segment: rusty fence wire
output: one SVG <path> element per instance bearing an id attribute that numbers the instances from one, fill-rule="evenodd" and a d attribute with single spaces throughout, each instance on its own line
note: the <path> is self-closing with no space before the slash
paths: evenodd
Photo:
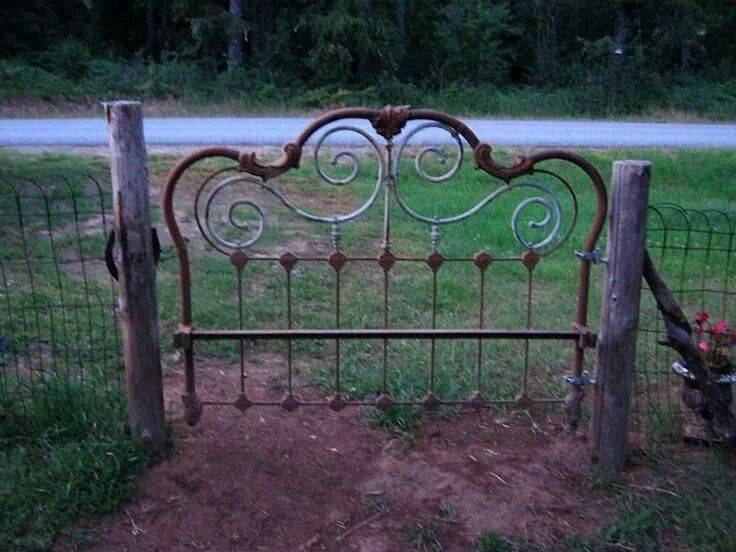
<path id="1" fill-rule="evenodd" d="M 119 338 L 115 307 L 116 288 L 104 262 L 105 242 L 112 226 L 110 186 L 104 180 L 88 174 L 73 174 L 36 180 L 0 172 L 0 396 L 20 398 L 36 392 L 51 381 L 84 381 L 104 391 L 120 385 L 122 378 L 122 363 L 119 352 Z"/>
<path id="2" fill-rule="evenodd" d="M 648 249 L 668 285 L 680 302 L 687 316 L 692 320 L 698 311 L 706 310 L 716 319 L 736 317 L 736 288 L 733 271 L 736 253 L 736 213 L 714 209 L 693 209 L 672 203 L 650 204 L 648 222 Z M 642 294 L 642 306 L 639 330 L 635 420 L 647 428 L 649 434 L 655 437 L 679 434 L 680 404 L 680 377 L 674 374 L 671 367 L 678 355 L 661 343 L 666 337 L 664 324 L 651 295 L 644 284 Z"/>

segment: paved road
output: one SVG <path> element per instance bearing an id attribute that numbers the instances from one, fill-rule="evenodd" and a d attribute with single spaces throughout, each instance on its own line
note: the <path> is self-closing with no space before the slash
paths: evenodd
<path id="1" fill-rule="evenodd" d="M 495 145 L 609 147 L 736 148 L 736 124 L 706 124 L 650 123 L 596 121 L 544 121 L 468 119 L 466 121 L 482 141 Z M 150 118 L 145 120 L 145 134 L 148 145 L 188 145 L 219 144 L 280 145 L 295 138 L 311 119 L 290 117 L 252 118 Z M 98 146 L 107 144 L 105 121 L 101 119 L 0 119 L 0 146 Z M 334 137 L 338 143 L 361 143 L 362 138 L 354 133 L 337 133 Z M 422 136 L 428 141 L 445 140 L 445 133 L 430 136 L 428 131 Z M 367 130 L 371 130 L 367 122 L 346 120 L 339 124 L 355 124 Z"/>

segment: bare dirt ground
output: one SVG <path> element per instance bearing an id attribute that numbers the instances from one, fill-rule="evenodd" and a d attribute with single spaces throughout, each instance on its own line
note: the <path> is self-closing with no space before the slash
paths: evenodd
<path id="1" fill-rule="evenodd" d="M 445 551 L 471 550 L 478 536 L 489 530 L 552 544 L 565 536 L 596 527 L 610 507 L 601 491 L 591 491 L 586 440 L 567 438 L 556 415 L 542 411 L 527 413 L 469 412 L 449 419 L 429 418 L 413 443 L 408 443 L 381 429 L 370 428 L 360 410 L 348 409 L 337 414 L 327 409 L 303 407 L 290 414 L 270 407 L 252 408 L 243 415 L 233 408 L 206 408 L 200 424 L 189 428 L 180 419 L 181 371 L 169 369 L 166 378 L 167 397 L 173 413 L 174 449 L 170 457 L 150 470 L 140 483 L 135 498 L 117 515 L 100 520 L 87 527 L 97 538 L 89 549 L 97 551 L 168 551 L 191 550 L 226 551 L 368 551 L 424 550 L 437 540 Z M 251 396 L 281 396 L 268 383 L 279 356 L 247 366 Z M 203 394 L 232 393 L 232 370 L 205 368 L 200 379 Z M 301 387 L 299 394 L 307 397 L 315 391 Z M 58 550 L 70 547 L 59 542 Z"/>

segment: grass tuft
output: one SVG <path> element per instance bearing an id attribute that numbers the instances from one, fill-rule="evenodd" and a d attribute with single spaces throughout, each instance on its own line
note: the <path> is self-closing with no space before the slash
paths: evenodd
<path id="1" fill-rule="evenodd" d="M 5 417 L 0 424 L 0 503 L 2 507 L 0 518 L 0 549 L 17 551 L 46 549 L 52 545 L 56 534 L 81 516 L 114 512 L 120 503 L 131 494 L 135 482 L 146 466 L 146 454 L 131 439 L 125 423 L 125 406 L 121 392 L 100 393 L 90 381 L 86 382 L 52 379 L 30 399 L 20 400 L 11 391 L 0 396 L 0 409 Z"/>

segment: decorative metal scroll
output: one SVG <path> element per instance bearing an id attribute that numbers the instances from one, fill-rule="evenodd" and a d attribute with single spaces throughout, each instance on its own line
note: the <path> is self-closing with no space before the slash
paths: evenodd
<path id="1" fill-rule="evenodd" d="M 391 149 L 380 145 L 370 134 L 358 127 L 342 125 L 330 127 L 318 138 L 311 159 L 316 174 L 327 184 L 341 187 L 351 184 L 363 169 L 359 156 L 351 149 L 339 149 L 331 154 L 330 166 L 348 165 L 350 169 L 348 176 L 331 176 L 329 168 L 323 167 L 320 160 L 323 147 L 331 135 L 340 132 L 352 132 L 363 138 L 378 157 L 375 185 L 368 198 L 355 210 L 344 214 L 318 215 L 297 206 L 269 182 L 270 178 L 259 177 L 249 172 L 248 165 L 235 175 L 224 176 L 204 197 L 204 210 L 200 209 L 201 194 L 211 183 L 208 178 L 199 188 L 195 204 L 195 216 L 202 233 L 215 248 L 226 254 L 255 245 L 262 236 L 267 220 L 265 210 L 251 198 L 239 197 L 231 201 L 223 221 L 245 235 L 240 239 L 227 239 L 216 230 L 212 206 L 219 197 L 239 183 L 246 183 L 266 191 L 298 217 L 311 222 L 332 224 L 334 236 L 339 236 L 339 225 L 361 217 L 374 205 L 382 190 L 386 196 L 385 208 L 390 208 L 388 201 L 393 198 L 405 215 L 430 226 L 430 240 L 433 244 L 439 240 L 439 227 L 461 222 L 482 212 L 502 196 L 521 190 L 531 190 L 535 195 L 519 201 L 511 216 L 509 227 L 517 243 L 525 250 L 545 255 L 560 247 L 567 239 L 574 228 L 578 217 L 578 200 L 569 182 L 556 173 L 542 169 L 534 169 L 534 174 L 546 174 L 558 180 L 571 200 L 571 209 L 565 212 L 562 199 L 546 184 L 533 180 L 531 173 L 522 181 L 507 180 L 470 208 L 454 215 L 442 217 L 418 212 L 412 209 L 401 193 L 399 167 L 413 138 L 425 131 L 435 129 L 449 135 L 454 152 L 449 156 L 439 145 L 421 146 L 414 155 L 413 168 L 421 179 L 436 184 L 448 182 L 458 174 L 465 160 L 465 147 L 458 131 L 441 122 L 426 122 L 411 129 L 401 142 L 395 157 L 391 158 Z M 258 219 L 255 225 L 239 220 L 235 210 L 243 207 L 252 210 Z M 543 216 L 524 222 L 524 214 L 534 206 L 540 206 L 544 211 Z M 429 157 L 435 158 L 445 171 L 434 175 L 426 166 Z M 531 238 L 525 235 L 528 229 L 543 230 L 542 237 Z M 390 217 L 385 217 L 385 236 L 389 235 Z"/>
<path id="2" fill-rule="evenodd" d="M 187 351 L 196 339 L 233 339 L 241 341 L 241 371 L 244 339 L 286 339 L 289 386 L 281 405 L 289 411 L 300 404 L 291 387 L 291 344 L 294 339 L 335 339 L 337 358 L 335 392 L 328 404 L 336 409 L 363 402 L 347 401 L 340 392 L 339 343 L 341 338 L 379 337 L 384 341 L 383 387 L 374 405 L 385 409 L 395 404 L 386 388 L 386 353 L 389 338 L 422 336 L 431 339 L 430 387 L 422 403 L 429 407 L 446 402 L 480 405 L 490 404 L 480 390 L 480 352 L 483 338 L 524 339 L 527 361 L 529 339 L 569 339 L 576 345 L 571 376 L 579 378 L 582 370 L 582 349 L 595 341 L 587 325 L 587 301 L 590 260 L 582 256 L 576 324 L 572 331 L 542 333 L 531 328 L 531 295 L 533 271 L 541 258 L 559 248 L 568 239 L 577 222 L 580 207 L 573 188 L 564 177 L 538 164 L 552 159 L 566 161 L 586 173 L 598 197 L 597 213 L 580 251 L 593 252 L 605 217 L 607 200 L 604 186 L 598 171 L 584 159 L 567 151 L 548 151 L 520 157 L 514 165 L 501 165 L 493 159 L 491 146 L 482 143 L 468 127 L 459 120 L 439 112 L 391 106 L 379 109 L 348 108 L 329 112 L 308 126 L 296 140 L 285 145 L 283 157 L 275 163 L 264 163 L 252 152 L 240 152 L 227 148 L 206 148 L 187 157 L 173 170 L 163 194 L 164 217 L 179 255 L 182 284 L 182 324 L 175 337 Z M 237 160 L 237 169 L 220 171 L 211 175 L 198 187 L 193 210 L 199 230 L 212 247 L 231 258 L 240 282 L 242 268 L 248 260 L 260 258 L 252 251 L 270 222 L 265 209 L 247 191 L 250 187 L 267 192 L 295 216 L 310 222 L 330 225 L 334 251 L 323 259 L 334 268 L 337 279 L 338 310 L 335 330 L 296 330 L 292 328 L 290 293 L 291 270 L 300 258 L 289 252 L 276 259 L 286 271 L 289 300 L 287 328 L 282 331 L 246 331 L 241 327 L 231 332 L 195 329 L 192 317 L 190 271 L 186 243 L 181 234 L 172 207 L 174 190 L 181 175 L 194 163 L 213 156 Z M 485 327 L 481 305 L 479 326 L 471 331 L 436 328 L 436 274 L 445 259 L 438 249 L 442 227 L 459 223 L 487 210 L 501 197 L 511 197 L 524 191 L 508 221 L 509 231 L 522 251 L 520 255 L 500 260 L 520 260 L 529 271 L 529 294 L 526 326 L 516 333 Z M 362 217 L 372 209 L 382 194 L 384 211 L 383 242 L 377 261 L 385 275 L 384 332 L 339 328 L 340 269 L 348 259 L 340 249 L 341 226 Z M 426 261 L 434 273 L 432 327 L 425 330 L 389 329 L 387 314 L 389 273 L 395 262 L 407 260 L 392 251 L 391 218 L 403 215 L 427 225 L 431 250 Z M 363 163 L 364 156 L 347 147 L 333 148 L 330 156 L 322 151 L 337 133 L 350 133 L 376 158 L 375 183 L 357 208 L 345 213 L 318 214 L 295 204 L 273 182 L 274 178 L 301 165 L 305 143 L 313 139 L 314 150 L 309 159 L 317 176 L 329 186 L 348 187 L 364 172 L 373 169 L 374 165 Z M 499 185 L 488 188 L 486 195 L 462 212 L 441 216 L 413 208 L 404 193 L 401 171 L 408 167 L 431 186 L 445 186 L 458 175 L 470 156 L 478 169 L 495 178 Z M 449 336 L 478 339 L 478 388 L 472 397 L 463 401 L 445 401 L 434 394 L 434 340 Z M 185 400 L 191 421 L 197 419 L 202 405 L 195 393 L 191 354 L 186 354 L 187 392 Z M 466 260 L 477 266 L 481 278 L 492 261 L 499 260 L 481 250 Z M 344 124 L 347 119 L 367 120 L 381 140 L 363 127 Z M 236 405 L 241 410 L 260 402 L 248 400 L 243 386 Z M 568 406 L 572 423 L 577 418 L 575 400 Z M 520 401 L 527 401 L 526 367 Z M 432 137 L 429 145 L 415 145 L 415 138 Z M 555 180 L 565 199 L 547 183 Z M 236 187 L 245 186 L 245 195 L 233 194 Z M 580 386 L 574 386 L 579 406 Z M 413 164 L 404 163 L 404 159 L 413 155 Z M 420 122 L 405 130 L 408 121 Z M 390 211 L 395 204 L 400 211 L 395 215 Z M 224 200 L 224 208 L 213 208 Z"/>

